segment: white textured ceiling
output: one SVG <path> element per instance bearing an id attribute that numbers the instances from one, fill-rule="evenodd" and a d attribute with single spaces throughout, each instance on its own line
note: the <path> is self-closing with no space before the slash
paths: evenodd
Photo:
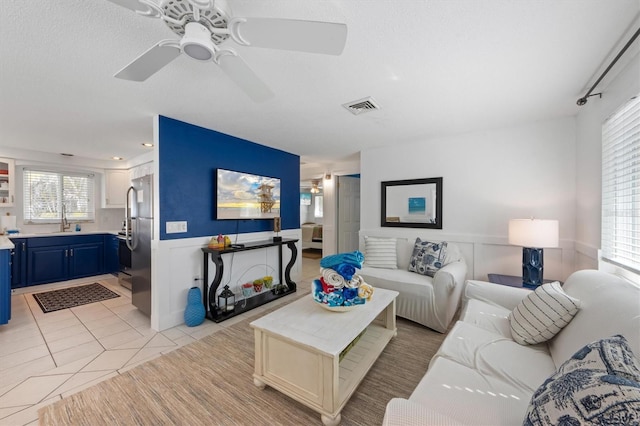
<path id="1" fill-rule="evenodd" d="M 359 151 L 372 147 L 423 140 L 427 138 L 568 116 L 577 114 L 576 100 L 589 86 L 614 47 L 618 46 L 640 11 L 639 0 L 227 0 L 233 16 L 287 18 L 339 22 L 349 26 L 346 46 L 341 56 L 330 56 L 238 46 L 227 40 L 275 93 L 275 99 L 255 104 L 214 65 L 199 63 L 183 55 L 141 84 L 117 79 L 112 75 L 160 39 L 176 38 L 161 20 L 145 18 L 105 0 L 0 0 L 0 146 L 56 153 L 65 152 L 92 159 L 108 159 L 115 154 L 129 159 L 146 152 L 140 143 L 152 141 L 152 117 L 157 113 L 300 155 L 305 162 L 329 164 L 340 159 L 356 158 Z M 340 105 L 372 95 L 382 110 L 354 116 Z"/>

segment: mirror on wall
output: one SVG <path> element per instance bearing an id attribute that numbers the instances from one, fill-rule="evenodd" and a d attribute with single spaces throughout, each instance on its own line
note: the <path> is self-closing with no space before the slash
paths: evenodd
<path id="1" fill-rule="evenodd" d="M 434 178 L 388 181 L 381 182 L 381 227 L 398 227 L 442 229 L 442 177 Z"/>

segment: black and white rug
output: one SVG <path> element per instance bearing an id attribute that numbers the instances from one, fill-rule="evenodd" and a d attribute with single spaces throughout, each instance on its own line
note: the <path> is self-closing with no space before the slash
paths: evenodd
<path id="1" fill-rule="evenodd" d="M 104 286 L 98 283 L 94 283 L 87 285 L 79 286 L 33 294 L 33 296 L 45 314 L 47 313 L 92 303 L 120 297 L 120 295 L 110 290 Z"/>

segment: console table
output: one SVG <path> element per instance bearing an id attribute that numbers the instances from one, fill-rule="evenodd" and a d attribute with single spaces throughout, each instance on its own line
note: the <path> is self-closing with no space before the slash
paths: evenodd
<path id="1" fill-rule="evenodd" d="M 203 253 L 203 304 L 205 308 L 207 318 L 217 323 L 225 320 L 287 295 L 296 291 L 296 283 L 291 280 L 290 273 L 297 258 L 297 248 L 295 244 L 299 239 L 283 239 L 279 241 L 266 240 L 244 243 L 243 247 L 210 248 L 206 247 L 201 249 Z M 278 285 L 272 289 L 248 298 L 242 306 L 236 304 L 234 310 L 224 312 L 217 308 L 216 302 L 217 290 L 223 277 L 224 265 L 222 255 L 246 251 L 269 248 L 270 247 L 278 247 Z M 292 255 L 284 271 L 284 282 L 282 270 L 282 248 L 285 244 L 290 250 Z M 214 279 L 209 283 L 209 255 L 216 267 Z"/>

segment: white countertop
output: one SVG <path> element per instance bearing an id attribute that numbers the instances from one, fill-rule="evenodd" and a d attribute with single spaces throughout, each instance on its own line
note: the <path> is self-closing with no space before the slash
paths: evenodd
<path id="1" fill-rule="evenodd" d="M 12 249 L 14 248 L 14 244 L 10 241 L 8 237 L 4 236 L 0 236 L 0 250 L 8 249 Z"/>
<path id="2" fill-rule="evenodd" d="M 21 233 L 6 235 L 0 235 L 0 238 L 27 238 L 38 237 L 61 236 L 69 236 L 103 234 L 110 234 L 117 235 L 119 231 L 107 230 L 97 230 L 95 231 L 67 231 L 63 232 L 57 231 L 52 231 L 39 233 L 35 232 L 25 233 Z"/>

